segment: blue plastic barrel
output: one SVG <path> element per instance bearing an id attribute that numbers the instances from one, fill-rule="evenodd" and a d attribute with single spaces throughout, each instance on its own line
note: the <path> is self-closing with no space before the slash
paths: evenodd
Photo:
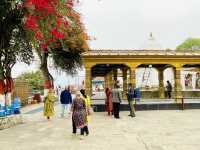
<path id="1" fill-rule="evenodd" d="M 20 99 L 21 98 L 17 97 L 13 100 L 12 107 L 14 115 L 15 114 L 19 114 L 20 113 L 21 103 Z"/>
<path id="2" fill-rule="evenodd" d="M 7 106 L 5 107 L 6 109 L 5 108 L 6 115 L 11 115 L 12 113 L 11 106 Z"/>
<path id="3" fill-rule="evenodd" d="M 6 116 L 5 107 L 4 107 L 0 105 L 0 117 L 2 117 Z"/>

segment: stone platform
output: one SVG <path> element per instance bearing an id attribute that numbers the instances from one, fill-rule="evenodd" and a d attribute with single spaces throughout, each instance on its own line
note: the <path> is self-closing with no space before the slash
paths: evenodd
<path id="1" fill-rule="evenodd" d="M 0 117 L 0 130 L 4 129 L 9 128 L 18 124 L 22 124 L 23 122 L 22 115 L 20 114 L 18 115 L 13 115 L 2 117 Z"/>
<path id="2" fill-rule="evenodd" d="M 180 102 L 177 103 L 174 99 L 170 100 L 167 99 L 163 100 L 156 99 L 152 100 L 150 99 L 147 99 L 136 102 L 136 103 L 135 107 L 137 111 L 146 110 L 174 110 L 191 109 L 200 109 L 200 99 L 184 99 L 184 105 Z M 101 99 L 97 99 L 99 100 L 93 100 L 93 107 L 95 112 L 104 112 L 105 110 L 105 100 Z M 121 104 L 120 109 L 122 111 L 128 111 L 129 109 L 128 102 L 124 100 Z"/>

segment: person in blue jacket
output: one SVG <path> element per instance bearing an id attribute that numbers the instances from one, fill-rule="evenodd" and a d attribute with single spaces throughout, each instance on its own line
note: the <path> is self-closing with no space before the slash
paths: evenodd
<path id="1" fill-rule="evenodd" d="M 64 117 L 65 111 L 66 110 L 68 114 L 70 114 L 70 110 L 72 102 L 72 97 L 70 91 L 70 87 L 65 87 L 65 90 L 62 91 L 60 97 L 60 101 L 62 106 L 61 117 Z"/>
<path id="2" fill-rule="evenodd" d="M 140 88 L 135 88 L 134 91 L 134 97 L 135 101 L 140 101 L 141 95 Z"/>

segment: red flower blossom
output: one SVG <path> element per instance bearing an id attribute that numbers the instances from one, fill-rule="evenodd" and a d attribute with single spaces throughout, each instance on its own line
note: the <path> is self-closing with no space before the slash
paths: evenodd
<path id="1" fill-rule="evenodd" d="M 49 31 L 54 35 L 55 35 L 57 31 L 56 32 L 56 28 L 53 28 Z"/>
<path id="2" fill-rule="evenodd" d="M 33 0 L 26 0 L 24 3 L 24 7 L 29 8 L 33 8 Z"/>
<path id="3" fill-rule="evenodd" d="M 59 27 L 60 27 L 63 22 L 63 19 L 62 18 L 58 18 L 57 20 L 56 18 L 56 26 Z"/>
<path id="4" fill-rule="evenodd" d="M 41 31 L 37 31 L 35 35 L 35 39 L 40 40 L 44 39 L 43 38 L 43 35 Z"/>
<path id="5" fill-rule="evenodd" d="M 62 33 L 58 32 L 56 36 L 58 39 L 64 39 L 64 33 Z"/>
<path id="6" fill-rule="evenodd" d="M 47 46 L 48 48 L 47 44 L 42 43 L 40 46 L 43 50 L 47 51 Z"/>
<path id="7" fill-rule="evenodd" d="M 26 27 L 34 31 L 37 30 L 38 26 L 37 22 L 37 18 L 34 16 L 29 16 L 26 18 L 25 25 Z"/>
<path id="8" fill-rule="evenodd" d="M 32 1 L 36 8 L 37 9 L 41 10 L 44 9 L 50 5 L 49 2 L 49 0 L 32 0 Z"/>
<path id="9" fill-rule="evenodd" d="M 44 18 L 48 16 L 49 14 L 49 12 L 45 11 L 41 11 L 41 18 Z"/>
<path id="10" fill-rule="evenodd" d="M 67 28 L 69 24 L 68 25 L 68 21 L 64 21 L 64 26 Z"/>
<path id="11" fill-rule="evenodd" d="M 47 9 L 49 13 L 54 13 L 55 12 L 53 7 L 50 5 L 46 7 L 48 8 Z"/>
<path id="12" fill-rule="evenodd" d="M 56 28 L 53 28 L 49 31 L 58 39 L 64 39 L 64 33 L 58 32 Z"/>
<path id="13" fill-rule="evenodd" d="M 56 39 L 54 38 L 52 38 L 48 40 L 47 43 L 48 44 L 50 44 L 56 41 Z"/>
<path id="14" fill-rule="evenodd" d="M 45 51 L 49 51 L 48 50 L 47 48 L 58 47 L 60 46 L 59 39 L 63 40 L 67 39 L 68 35 L 72 34 L 74 33 L 73 28 L 74 27 L 70 24 L 69 20 L 65 19 L 65 17 L 70 18 L 76 25 L 82 29 L 82 25 L 80 21 L 80 14 L 76 12 L 73 8 L 73 6 L 77 3 L 79 3 L 79 0 L 24 0 L 24 6 L 27 9 L 26 14 L 27 16 L 25 22 L 25 26 L 30 30 L 33 35 L 34 33 L 34 40 L 35 40 L 42 44 L 40 44 L 40 48 Z M 77 34 L 77 38 L 81 38 L 86 39 L 88 38 L 84 36 L 78 36 Z"/>

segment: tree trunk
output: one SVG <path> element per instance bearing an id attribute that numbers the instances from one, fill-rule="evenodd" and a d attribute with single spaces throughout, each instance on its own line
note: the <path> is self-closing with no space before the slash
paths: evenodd
<path id="1" fill-rule="evenodd" d="M 12 100 L 12 95 L 14 87 L 14 83 L 12 78 L 11 75 L 11 69 L 9 66 L 6 71 L 6 85 L 5 89 L 7 90 L 5 90 L 6 104 L 7 106 L 11 106 Z"/>
<path id="2" fill-rule="evenodd" d="M 47 66 L 48 62 L 47 63 L 48 59 L 48 52 L 42 52 L 41 63 L 41 67 L 40 67 L 43 74 L 45 80 L 44 87 L 44 96 L 46 96 L 50 88 L 54 88 L 53 79 L 52 75 L 50 74 L 48 68 L 48 64 Z"/>
<path id="3" fill-rule="evenodd" d="M 5 106 L 5 87 L 4 78 L 5 80 L 3 68 L 1 62 L 0 63 L 0 104 L 1 106 Z"/>

